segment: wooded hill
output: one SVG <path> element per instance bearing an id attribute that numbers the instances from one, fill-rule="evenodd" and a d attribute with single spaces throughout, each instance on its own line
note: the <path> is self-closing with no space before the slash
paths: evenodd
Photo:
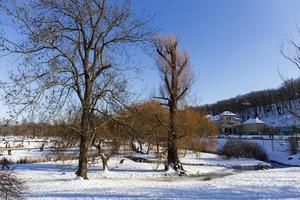
<path id="1" fill-rule="evenodd" d="M 269 89 L 260 91 L 256 91 L 243 95 L 239 95 L 233 98 L 216 102 L 217 103 L 202 106 L 198 109 L 204 110 L 207 114 L 211 114 L 215 115 L 227 110 L 237 113 L 243 120 L 247 119 L 251 117 L 257 117 L 264 118 L 272 116 L 278 116 L 286 114 L 290 110 L 294 110 L 299 107 L 300 103 L 300 78 L 295 79 L 289 79 L 283 82 L 281 86 L 276 89 Z"/>

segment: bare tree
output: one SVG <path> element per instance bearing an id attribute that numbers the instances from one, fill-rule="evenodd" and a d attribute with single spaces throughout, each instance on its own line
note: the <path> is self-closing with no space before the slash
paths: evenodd
<path id="1" fill-rule="evenodd" d="M 103 170 L 103 171 L 107 171 L 109 170 L 108 166 L 108 162 L 111 157 L 117 153 L 123 140 L 119 131 L 119 125 L 116 121 L 111 119 L 107 117 L 103 117 L 99 119 L 98 118 L 97 123 L 101 124 L 101 127 L 99 127 L 92 142 L 92 144 L 97 150 L 97 156 L 99 156 L 102 162 Z"/>
<path id="2" fill-rule="evenodd" d="M 157 63 L 158 69 L 162 77 L 163 82 L 163 86 L 161 88 L 161 97 L 155 97 L 164 101 L 163 105 L 166 105 L 169 109 L 169 120 L 167 128 L 168 130 L 168 156 L 166 168 L 172 167 L 175 170 L 181 172 L 178 174 L 184 174 L 183 169 L 178 157 L 177 148 L 177 141 L 178 137 L 176 116 L 179 103 L 186 95 L 192 84 L 192 78 L 189 63 L 189 58 L 187 52 L 180 53 L 178 49 L 178 39 L 171 35 L 165 36 L 167 37 L 160 36 L 155 39 L 155 44 L 158 57 Z"/>
<path id="3" fill-rule="evenodd" d="M 295 82 L 292 78 L 287 80 L 281 75 L 280 74 L 282 81 L 283 79 L 283 84 L 281 93 L 280 98 L 284 107 L 289 113 L 298 118 L 300 118 L 300 115 L 292 108 L 290 100 L 294 98 L 299 98 L 299 95 L 297 87 L 297 79 Z M 288 39 L 286 45 L 283 45 L 280 51 L 284 58 L 288 60 L 293 64 L 300 70 L 300 44 L 297 40 Z M 300 30 L 298 30 L 298 34 L 300 34 Z"/>
<path id="4" fill-rule="evenodd" d="M 0 37 L 0 50 L 3 55 L 13 54 L 21 57 L 23 61 L 17 69 L 13 69 L 10 77 L 11 82 L 3 85 L 6 95 L 7 102 L 18 113 L 22 111 L 32 112 L 44 110 L 53 116 L 58 116 L 59 111 L 63 111 L 70 104 L 80 111 L 80 128 L 76 131 L 80 136 L 80 148 L 79 165 L 76 174 L 87 179 L 87 153 L 96 128 L 92 124 L 92 119 L 105 103 L 112 99 L 116 102 L 115 91 L 112 82 L 122 82 L 122 77 L 129 66 L 127 61 L 130 45 L 145 45 L 152 33 L 147 25 L 148 19 L 138 18 L 133 15 L 129 1 L 120 2 L 100 0 L 31 0 L 27 1 L 5 1 L 0 3 L 1 15 L 7 15 L 10 21 L 4 23 L 5 18 L 1 18 L 3 28 L 13 29 L 21 35 L 17 40 L 8 36 Z"/>

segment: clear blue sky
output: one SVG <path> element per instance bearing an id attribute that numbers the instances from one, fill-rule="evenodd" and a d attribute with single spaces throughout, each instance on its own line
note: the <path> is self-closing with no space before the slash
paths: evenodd
<path id="1" fill-rule="evenodd" d="M 202 104 L 211 103 L 224 99 L 232 97 L 252 91 L 278 87 L 282 82 L 279 75 L 278 70 L 287 77 L 299 77 L 299 71 L 280 54 L 280 48 L 286 37 L 295 34 L 297 30 L 296 25 L 300 25 L 300 1 L 292 0 L 183 0 L 179 1 L 163 0 L 135 0 L 136 9 L 143 9 L 147 12 L 155 15 L 154 23 L 161 29 L 163 33 L 173 33 L 180 37 L 181 46 L 189 51 L 191 59 L 191 63 L 197 79 L 192 92 L 199 99 L 198 103 Z M 156 87 L 157 81 L 157 73 L 153 72 L 150 77 L 148 72 L 145 81 L 146 88 Z M 150 65 L 154 65 L 153 61 Z"/>
<path id="2" fill-rule="evenodd" d="M 196 102 L 201 104 L 212 103 L 224 99 L 232 97 L 252 91 L 278 87 L 282 81 L 279 75 L 278 70 L 287 77 L 298 77 L 300 71 L 294 66 L 282 57 L 280 53 L 280 47 L 287 36 L 296 36 L 296 25 L 300 25 L 300 0 L 133 0 L 134 6 L 137 12 L 144 10 L 146 13 L 155 15 L 153 24 L 161 29 L 162 33 L 172 33 L 176 35 L 180 38 L 180 44 L 182 48 L 187 49 L 190 55 L 192 68 L 196 76 L 196 81 L 192 93 L 192 102 Z M 145 97 L 158 87 L 159 81 L 159 76 L 155 68 L 155 62 L 146 56 L 141 56 L 137 54 L 138 60 L 147 66 L 139 80 L 132 79 L 133 89 L 138 92 L 143 91 Z M 0 58 L 0 79 L 7 79 L 6 73 L 8 61 Z M 4 109 L 0 102 L 0 117 L 5 116 Z"/>

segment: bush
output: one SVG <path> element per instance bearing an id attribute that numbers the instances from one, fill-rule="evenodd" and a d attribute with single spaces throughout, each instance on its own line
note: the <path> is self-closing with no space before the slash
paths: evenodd
<path id="1" fill-rule="evenodd" d="M 6 166 L 14 163 L 11 161 L 11 160 L 4 157 L 0 159 L 0 165 L 2 166 Z"/>
<path id="2" fill-rule="evenodd" d="M 24 185 L 24 182 L 16 176 L 14 171 L 12 170 L 1 170 L 0 173 L 0 199 L 11 200 L 24 199 L 23 194 L 24 196 L 24 192 L 22 192 L 26 189 Z"/>
<path id="3" fill-rule="evenodd" d="M 232 157 L 238 157 L 255 158 L 255 159 L 264 161 L 268 159 L 266 152 L 264 150 L 259 144 L 252 142 L 237 140 L 228 140 L 221 150 L 219 150 L 219 154 Z"/>
<path id="4" fill-rule="evenodd" d="M 204 181 L 207 181 L 212 180 L 212 176 L 206 176 L 204 179 Z"/>
<path id="5" fill-rule="evenodd" d="M 288 138 L 290 150 L 291 155 L 297 154 L 299 148 L 299 144 L 298 143 L 299 139 L 296 137 L 290 137 Z"/>

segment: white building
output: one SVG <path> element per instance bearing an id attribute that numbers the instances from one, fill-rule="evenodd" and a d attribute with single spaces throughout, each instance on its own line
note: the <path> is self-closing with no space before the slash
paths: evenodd
<path id="1" fill-rule="evenodd" d="M 220 130 L 220 133 L 235 133 L 238 131 L 238 127 L 240 124 L 241 123 L 241 119 L 237 117 L 237 115 L 236 114 L 229 111 L 225 111 L 221 113 L 221 114 L 213 116 L 211 115 L 206 116 L 212 121 L 216 123 Z"/>

